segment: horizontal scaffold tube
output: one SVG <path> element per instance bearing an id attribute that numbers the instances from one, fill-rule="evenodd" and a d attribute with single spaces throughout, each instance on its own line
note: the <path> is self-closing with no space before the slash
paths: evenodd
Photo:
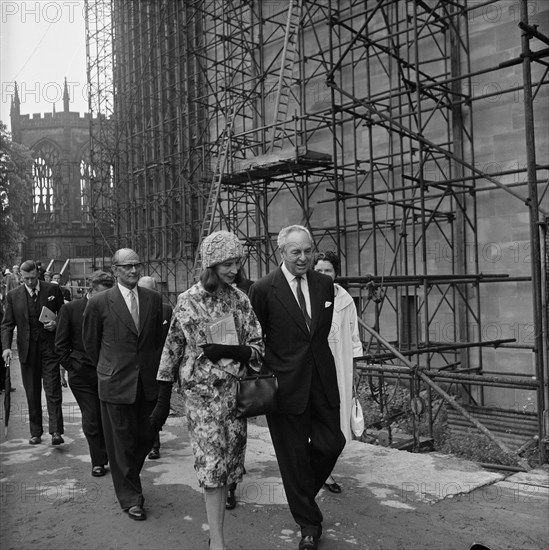
<path id="1" fill-rule="evenodd" d="M 451 396 L 421 370 L 414 365 L 376 331 L 365 323 L 359 318 L 358 320 L 361 327 L 389 349 L 408 369 L 410 373 L 420 378 L 446 401 L 450 406 L 456 410 L 492 441 L 507 455 L 511 457 L 519 463 L 519 465 L 527 470 L 531 469 L 527 461 L 519 457 L 514 453 L 501 441 L 497 438 L 482 424 L 476 419 L 462 406 Z"/>
<path id="2" fill-rule="evenodd" d="M 535 389 L 539 386 L 537 380 L 531 379 L 519 379 L 511 377 L 483 375 L 478 375 L 444 371 L 430 370 L 423 370 L 422 373 L 429 377 L 439 381 L 448 382 L 471 383 L 473 384 L 495 386 L 531 389 Z M 406 366 L 391 365 L 361 364 L 361 357 L 355 358 L 357 369 L 362 370 L 377 371 L 386 373 L 401 374 L 410 374 L 410 368 Z"/>

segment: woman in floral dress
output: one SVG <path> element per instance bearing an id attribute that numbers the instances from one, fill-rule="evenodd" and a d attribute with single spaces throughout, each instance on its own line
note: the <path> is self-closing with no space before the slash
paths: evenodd
<path id="1" fill-rule="evenodd" d="M 157 377 L 161 385 L 157 406 L 151 416 L 151 421 L 157 428 L 163 424 L 169 413 L 169 399 L 172 384 L 179 374 L 186 404 L 188 427 L 195 461 L 194 465 L 200 486 L 204 489 L 206 512 L 210 530 L 210 549 L 225 549 L 223 526 L 228 485 L 240 482 L 244 471 L 244 460 L 246 441 L 246 419 L 236 419 L 235 412 L 236 378 L 244 362 L 259 370 L 261 356 L 264 352 L 260 325 L 246 295 L 232 285 L 241 264 L 243 249 L 235 234 L 225 231 L 218 231 L 204 239 L 201 249 L 203 271 L 199 282 L 179 296 L 164 347 Z M 225 318 L 224 328 L 231 327 L 233 318 L 239 342 L 232 345 L 225 344 L 231 337 L 219 328 L 212 338 L 210 324 Z"/>

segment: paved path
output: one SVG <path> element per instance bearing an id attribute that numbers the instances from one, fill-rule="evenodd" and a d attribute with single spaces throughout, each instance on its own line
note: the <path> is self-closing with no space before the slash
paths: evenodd
<path id="1" fill-rule="evenodd" d="M 148 519 L 144 522 L 133 522 L 121 511 L 115 499 L 110 476 L 92 479 L 86 443 L 81 428 L 81 414 L 69 389 L 64 389 L 65 445 L 52 447 L 49 436 L 38 446 L 28 445 L 28 422 L 18 363 L 13 361 L 12 378 L 17 390 L 13 393 L 8 439 L 0 438 L 0 470 L 1 508 L 0 549 L 129 549 L 193 550 L 207 547 L 208 535 L 202 496 L 197 484 L 184 418 L 171 416 L 161 436 L 161 460 L 146 462 L 142 476 Z M 482 542 L 494 550 L 549 548 L 547 520 L 549 512 L 549 484 L 547 470 L 507 476 L 486 471 L 473 463 L 435 453 L 413 454 L 354 441 L 347 446 L 336 468 L 335 476 L 345 490 L 338 496 L 323 490 L 317 499 L 325 517 L 324 531 L 319 550 L 420 549 L 468 549 L 473 542 Z M 229 548 L 251 550 L 296 549 L 300 534 L 288 510 L 268 430 L 260 423 L 250 422 L 245 481 L 238 488 L 238 507 L 226 515 L 226 529 Z"/>

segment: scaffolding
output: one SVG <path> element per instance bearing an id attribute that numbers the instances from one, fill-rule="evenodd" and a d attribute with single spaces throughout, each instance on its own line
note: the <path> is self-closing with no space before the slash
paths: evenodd
<path id="1" fill-rule="evenodd" d="M 159 280 L 163 291 L 174 290 L 179 282 L 187 279 L 188 264 L 193 258 L 196 236 L 195 228 L 199 198 L 204 192 L 203 186 L 193 173 L 196 168 L 196 149 L 189 146 L 200 134 L 200 117 L 193 115 L 193 74 L 183 63 L 186 53 L 185 13 L 176 2 L 116 2 L 93 0 L 86 4 L 88 45 L 88 78 L 90 82 L 90 111 L 100 116 L 99 123 L 91 126 L 92 179 L 94 215 L 96 231 L 94 235 L 94 262 L 97 268 L 109 265 L 113 251 L 124 246 L 138 249 L 151 274 Z"/>
<path id="2" fill-rule="evenodd" d="M 276 236 L 283 226 L 299 222 L 310 229 L 318 249 L 337 249 L 342 256 L 342 281 L 354 296 L 362 319 L 423 372 L 443 372 L 457 394 L 473 405 L 487 406 L 500 399 L 474 377 L 505 374 L 517 381 L 514 386 L 506 381 L 505 390 L 533 393 L 541 452 L 544 457 L 548 426 L 546 273 L 548 169 L 546 116 L 548 91 L 547 10 L 526 1 L 507 2 L 360 0 L 283 1 L 203 0 L 145 2 L 90 0 L 86 1 L 92 146 L 96 259 L 108 257 L 103 248 L 135 247 L 171 301 L 195 281 L 199 268 L 199 246 L 203 237 L 220 227 L 236 232 L 246 245 L 248 277 L 256 280 L 277 265 Z M 492 201 L 523 213 L 531 262 L 496 269 L 494 243 L 486 238 L 486 211 Z M 531 300 L 531 341 L 524 341 L 508 330 L 490 331 L 490 301 L 508 288 Z M 502 116 L 511 110 L 515 124 L 516 162 L 497 163 L 497 151 L 485 152 L 486 126 L 481 123 L 495 97 Z M 356 368 L 372 375 L 380 365 L 389 370 L 403 363 L 380 340 L 365 332 L 365 360 Z M 497 353 L 516 353 L 517 367 L 501 370 Z M 511 42 L 502 55 L 490 48 L 489 33 Z M 430 410 L 432 385 L 424 385 L 430 422 L 437 413 Z M 536 383 L 522 384 L 524 376 L 534 377 Z M 522 241 L 512 253 L 523 254 Z M 500 22 L 502 8 L 509 24 Z"/>

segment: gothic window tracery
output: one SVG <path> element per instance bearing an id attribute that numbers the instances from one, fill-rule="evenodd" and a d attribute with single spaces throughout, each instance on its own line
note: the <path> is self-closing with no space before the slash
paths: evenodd
<path id="1" fill-rule="evenodd" d="M 91 222 L 90 209 L 91 200 L 90 191 L 90 182 L 93 175 L 93 171 L 88 161 L 82 159 L 80 163 L 80 204 L 83 222 Z"/>
<path id="2" fill-rule="evenodd" d="M 32 169 L 33 179 L 33 215 L 36 220 L 41 220 L 48 221 L 52 219 L 54 211 L 56 198 L 55 187 L 57 177 L 58 163 L 59 155 L 55 148 L 49 144 L 43 144 L 35 153 L 35 158 Z"/>

